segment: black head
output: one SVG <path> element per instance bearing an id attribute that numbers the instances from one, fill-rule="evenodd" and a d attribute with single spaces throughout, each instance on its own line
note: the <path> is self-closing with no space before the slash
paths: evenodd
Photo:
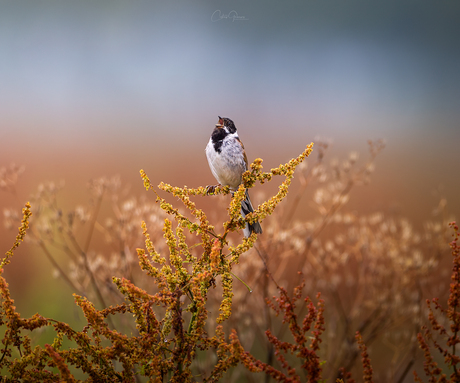
<path id="1" fill-rule="evenodd" d="M 237 131 L 236 127 L 234 123 L 231 119 L 223 117 L 218 116 L 219 120 L 219 124 L 222 125 L 227 128 L 228 132 L 230 133 L 234 133 Z"/>

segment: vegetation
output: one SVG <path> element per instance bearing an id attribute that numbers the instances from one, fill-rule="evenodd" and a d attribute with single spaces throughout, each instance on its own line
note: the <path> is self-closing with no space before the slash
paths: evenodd
<path id="1" fill-rule="evenodd" d="M 459 381 L 457 348 L 460 326 L 460 261 L 457 226 L 453 222 L 454 239 L 450 244 L 454 260 L 447 309 L 442 309 L 439 298 L 423 303 L 427 296 L 442 295 L 439 279 L 445 269 L 447 222 L 426 223 L 424 233 L 416 233 L 408 220 L 377 212 L 362 217 L 345 209 L 353 189 L 369 182 L 376 158 L 385 145 L 381 141 L 369 143 L 370 157 L 360 165 L 356 152 L 342 163 L 324 164 L 329 145 L 317 142 L 315 149 L 316 157 L 307 159 L 314 148 L 311 143 L 299 157 L 264 173 L 261 159 L 255 160 L 245 174 L 243 184 L 230 200 L 227 218 L 222 226 L 213 226 L 205 211 L 197 207 L 197 199 L 207 196 L 207 188 L 175 187 L 162 183 L 155 189 L 144 171 L 140 171 L 145 188 L 156 195 L 156 202 L 124 196 L 119 180 L 102 178 L 89 183 L 92 199 L 88 207 L 79 206 L 65 214 L 55 198 L 62 186 L 53 184 L 42 185 L 23 210 L 22 218 L 12 210 L 5 211 L 5 224 L 10 227 L 22 219 L 17 239 L 1 262 L 0 289 L 0 324 L 3 336 L 0 352 L 0 369 L 5 382 L 27 381 L 218 382 L 258 382 L 389 381 L 400 382 L 409 379 L 412 369 L 418 382 L 422 371 L 430 382 Z M 75 302 L 83 312 L 86 324 L 77 330 L 66 323 L 36 314 L 24 319 L 16 310 L 3 271 L 24 239 L 38 247 L 53 266 L 56 275 L 74 291 Z M 283 178 L 276 194 L 259 205 L 254 213 L 242 219 L 239 206 L 247 188 L 273 181 L 279 176 Z M 10 193 L 23 169 L 12 167 L 0 170 L 0 188 Z M 264 235 L 242 238 L 238 233 L 247 221 L 263 221 Z M 299 202 L 309 193 L 317 211 L 308 218 L 295 218 Z M 30 335 L 44 328 L 54 329 L 54 342 L 40 346 Z M 300 182 L 290 204 L 278 206 L 288 194 L 295 171 Z M 106 245 L 100 253 L 91 248 L 91 238 L 98 233 L 106 238 Z M 113 213 L 103 218 L 102 201 L 109 198 Z M 228 188 L 218 187 L 213 198 L 229 194 Z M 181 208 L 173 205 L 168 199 L 182 202 Z M 433 356 L 434 350 L 439 350 L 441 357 Z"/>

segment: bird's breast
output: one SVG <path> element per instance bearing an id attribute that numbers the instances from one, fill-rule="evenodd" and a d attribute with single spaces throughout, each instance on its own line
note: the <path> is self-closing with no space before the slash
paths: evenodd
<path id="1" fill-rule="evenodd" d="M 236 138 L 227 138 L 222 141 L 219 152 L 215 150 L 215 143 L 211 139 L 206 148 L 206 152 L 209 165 L 214 176 L 221 185 L 228 186 L 235 190 L 236 190 L 242 181 L 242 175 L 246 169 L 246 164 L 244 158 L 244 152 L 239 142 L 236 142 Z"/>

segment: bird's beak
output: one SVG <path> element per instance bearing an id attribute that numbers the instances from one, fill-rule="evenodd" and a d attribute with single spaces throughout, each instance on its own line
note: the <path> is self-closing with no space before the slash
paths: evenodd
<path id="1" fill-rule="evenodd" d="M 224 125 L 224 123 L 222 117 L 218 116 L 219 120 L 218 119 L 218 124 L 216 124 L 216 127 L 223 127 Z"/>

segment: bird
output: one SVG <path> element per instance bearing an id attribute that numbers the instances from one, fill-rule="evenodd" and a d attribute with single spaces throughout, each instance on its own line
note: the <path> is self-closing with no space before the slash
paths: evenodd
<path id="1" fill-rule="evenodd" d="M 216 124 L 205 150 L 209 166 L 213 175 L 221 186 L 229 186 L 232 194 L 232 196 L 242 182 L 242 176 L 244 172 L 248 170 L 248 162 L 244 147 L 238 135 L 236 127 L 234 123 L 231 119 L 218 116 L 218 124 Z M 243 232 L 247 239 L 253 232 L 261 235 L 262 229 L 260 223 L 256 221 L 252 223 L 247 222 Z M 243 218 L 248 214 L 254 211 L 247 188 L 245 198 L 241 204 L 241 213 Z M 208 186 L 208 190 L 214 188 Z"/>

